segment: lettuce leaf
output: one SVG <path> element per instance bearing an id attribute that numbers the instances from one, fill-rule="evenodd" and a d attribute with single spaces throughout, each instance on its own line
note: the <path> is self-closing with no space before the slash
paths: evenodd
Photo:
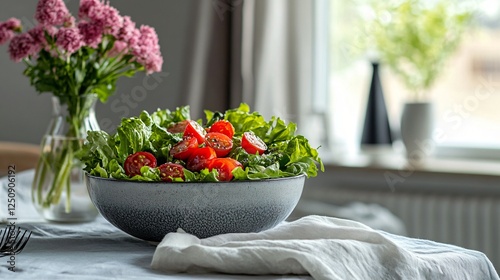
<path id="1" fill-rule="evenodd" d="M 304 175 L 311 177 L 317 176 L 318 170 L 324 171 L 324 167 L 317 150 L 311 147 L 305 136 L 295 135 L 297 129 L 296 124 L 274 117 L 267 121 L 257 112 L 251 112 L 248 104 L 242 104 L 237 108 L 228 110 L 224 113 L 205 110 L 206 122 L 209 125 L 219 119 L 225 119 L 232 123 L 235 129 L 235 136 L 233 137 L 234 147 L 229 156 L 237 160 L 243 164 L 244 168 L 236 168 L 233 172 L 234 180 L 254 180 Z M 118 127 L 115 134 L 111 135 L 103 131 L 90 131 L 87 138 L 87 142 L 77 156 L 85 165 L 84 170 L 95 176 L 109 178 L 142 181 L 160 181 L 159 169 L 147 167 L 141 168 L 141 174 L 130 178 L 124 173 L 123 164 L 129 155 L 139 151 L 149 151 L 157 158 L 158 165 L 165 162 L 172 162 L 183 163 L 172 158 L 170 154 L 170 148 L 182 140 L 182 135 L 169 133 L 166 128 L 178 122 L 190 119 L 189 106 L 183 106 L 173 111 L 167 110 L 158 110 L 150 114 L 144 111 L 137 117 L 124 118 Z M 239 145 L 243 132 L 251 131 L 265 142 L 268 147 L 267 152 L 261 155 L 248 153 Z M 184 169 L 185 181 L 217 181 L 217 171 L 205 169 L 198 172 L 194 172 Z"/>
<path id="2" fill-rule="evenodd" d="M 250 155 L 240 148 L 236 148 L 231 152 L 230 156 L 241 162 L 248 169 L 233 172 L 233 175 L 239 180 L 249 179 L 276 178 L 303 174 L 309 177 L 313 177 L 317 176 L 318 170 L 318 164 L 321 171 L 324 171 L 324 166 L 316 149 L 312 148 L 306 138 L 300 135 L 295 135 L 297 128 L 296 124 L 291 122 L 286 124 L 284 120 L 273 116 L 270 121 L 266 122 L 262 116 L 256 112 L 251 113 L 247 104 L 241 104 L 239 108 L 226 111 L 225 119 L 231 122 L 235 128 L 235 143 L 241 139 L 241 134 L 247 131 L 252 131 L 268 145 L 268 153 L 261 155 Z M 282 172 L 273 172 L 275 164 L 279 164 L 279 169 Z"/>

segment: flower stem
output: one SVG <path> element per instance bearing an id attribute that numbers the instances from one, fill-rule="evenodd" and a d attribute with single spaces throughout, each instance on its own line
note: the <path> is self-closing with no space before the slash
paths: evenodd
<path id="1" fill-rule="evenodd" d="M 86 127 L 84 123 L 89 114 L 92 104 L 96 99 L 88 101 L 82 98 L 78 98 L 68 105 L 68 113 L 67 118 L 61 120 L 65 122 L 68 126 L 67 132 L 62 136 L 48 135 L 44 140 L 43 147 L 43 151 L 37 166 L 37 170 L 33 186 L 33 202 L 44 208 L 48 208 L 52 206 L 60 203 L 63 192 L 67 192 L 64 202 L 66 214 L 71 212 L 71 184 L 72 170 L 78 166 L 75 154 L 81 148 L 85 131 L 81 130 Z"/>
<path id="2" fill-rule="evenodd" d="M 36 170 L 39 171 L 35 173 L 34 184 L 35 182 L 34 189 L 35 191 L 36 189 L 36 196 L 32 196 L 32 202 L 35 203 L 35 201 L 42 201 L 42 189 L 43 189 L 42 185 L 45 180 L 48 168 L 47 167 L 46 155 L 42 154 L 39 159 L 37 163 Z"/>
<path id="3" fill-rule="evenodd" d="M 71 169 L 72 163 L 72 154 L 69 147 L 65 147 L 67 143 L 63 143 L 63 150 L 61 153 L 61 157 L 56 157 L 57 162 L 61 162 L 61 166 L 56 166 L 56 169 L 54 179 L 52 182 L 51 187 L 43 203 L 43 207 L 48 207 L 52 204 L 58 204 L 64 187 L 64 183 L 66 182 Z"/>

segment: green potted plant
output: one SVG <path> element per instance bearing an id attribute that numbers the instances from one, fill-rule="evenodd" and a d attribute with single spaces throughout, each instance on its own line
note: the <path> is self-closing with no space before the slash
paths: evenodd
<path id="1" fill-rule="evenodd" d="M 471 21 L 472 12 L 459 10 L 457 5 L 450 1 L 444 0 L 432 3 L 416 0 L 405 0 L 401 1 L 379 2 L 374 1 L 372 5 L 374 16 L 369 25 L 369 31 L 371 46 L 376 49 L 380 61 L 391 69 L 394 74 L 399 77 L 410 93 L 404 106 L 401 121 L 401 134 L 408 158 L 419 158 L 429 153 L 429 145 L 433 128 L 432 103 L 429 99 L 429 89 L 433 86 L 441 71 L 445 62 L 457 48 L 464 32 Z"/>

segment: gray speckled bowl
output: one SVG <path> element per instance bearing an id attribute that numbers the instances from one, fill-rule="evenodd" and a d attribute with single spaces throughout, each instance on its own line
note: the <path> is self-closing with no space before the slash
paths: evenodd
<path id="1" fill-rule="evenodd" d="M 273 227 L 287 218 L 295 207 L 302 193 L 305 176 L 253 181 L 240 181 L 211 183 L 207 182 L 195 183 L 138 182 L 107 179 L 93 176 L 86 174 L 86 180 L 91 200 L 105 219 L 118 228 L 129 234 L 138 238 L 150 241 L 160 241 L 167 233 L 176 231 L 181 228 L 188 233 L 204 238 L 225 233 L 259 232 Z"/>

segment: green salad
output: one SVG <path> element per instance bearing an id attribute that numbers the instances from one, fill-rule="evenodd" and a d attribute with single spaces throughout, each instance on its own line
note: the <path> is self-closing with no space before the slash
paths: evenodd
<path id="1" fill-rule="evenodd" d="M 311 147 L 305 136 L 296 135 L 296 123 L 286 123 L 281 118 L 273 117 L 268 122 L 257 112 L 251 112 L 248 104 L 241 104 L 238 108 L 220 112 L 205 111 L 206 120 L 191 120 L 188 106 L 178 108 L 174 111 L 166 110 L 158 110 L 151 114 L 143 110 L 139 117 L 124 118 L 113 136 L 103 131 L 89 131 L 86 144 L 77 156 L 85 165 L 84 170 L 97 177 L 141 181 L 156 181 L 179 182 L 253 180 L 287 177 L 304 174 L 308 177 L 316 176 L 319 169 L 324 172 L 324 167 L 316 149 Z"/>

